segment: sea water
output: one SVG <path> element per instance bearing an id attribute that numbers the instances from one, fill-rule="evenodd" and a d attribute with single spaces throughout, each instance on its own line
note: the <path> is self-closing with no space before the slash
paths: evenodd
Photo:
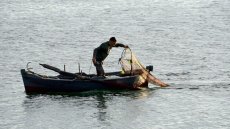
<path id="1" fill-rule="evenodd" d="M 230 0 L 224 0 L 112 0 L 0 0 L 0 105 L 0 128 L 5 129 L 230 129 L 230 27 Z M 68 72 L 78 72 L 78 62 L 82 71 L 88 73 L 95 73 L 95 68 L 91 62 L 94 48 L 106 41 L 112 36 L 116 37 L 118 42 L 128 45 L 144 65 L 153 65 L 155 70 L 151 73 L 171 86 L 167 88 L 161 88 L 149 84 L 149 88 L 138 91 L 96 91 L 79 93 L 72 95 L 26 95 L 19 69 L 25 69 L 27 62 L 32 62 L 28 65 L 36 72 L 47 75 L 58 75 L 53 72 L 42 68 L 38 63 L 45 63 L 63 69 L 64 64 Z M 119 71 L 120 67 L 118 61 L 124 48 L 113 48 L 103 65 L 106 72 Z"/>

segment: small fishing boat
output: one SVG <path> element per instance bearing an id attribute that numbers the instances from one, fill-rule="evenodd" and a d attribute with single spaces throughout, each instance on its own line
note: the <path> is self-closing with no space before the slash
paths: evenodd
<path id="1" fill-rule="evenodd" d="M 23 80 L 26 93 L 50 93 L 67 92 L 65 93 L 77 92 L 93 90 L 114 90 L 119 89 L 119 90 L 123 89 L 136 90 L 141 88 L 142 87 L 148 87 L 148 81 L 144 81 L 146 82 L 140 84 L 135 83 L 140 79 L 140 75 L 125 76 L 120 74 L 120 72 L 107 73 L 107 74 L 106 78 L 99 76 L 99 77 L 95 75 L 82 75 L 81 73 L 71 74 L 66 72 L 66 75 L 62 74 L 61 74 L 57 76 L 46 76 L 35 73 L 29 70 L 22 69 L 21 72 Z"/>
<path id="2" fill-rule="evenodd" d="M 94 74 L 87 74 L 82 72 L 74 73 L 63 71 L 58 68 L 45 64 L 39 64 L 43 67 L 56 72 L 60 74 L 56 76 L 48 76 L 39 74 L 34 72 L 29 68 L 27 63 L 27 69 L 21 69 L 21 73 L 26 93 L 70 93 L 86 91 L 95 90 L 121 90 L 125 89 L 132 90 L 136 90 L 148 87 L 148 82 L 161 86 L 169 86 L 153 76 L 150 72 L 153 68 L 152 66 L 148 66 L 145 68 L 137 59 L 133 53 L 131 53 L 130 60 L 127 56 L 127 51 L 131 52 L 130 48 L 124 52 L 123 52 L 122 56 L 119 60 L 122 66 L 122 70 L 117 72 L 105 73 L 106 77 L 102 76 L 98 76 Z"/>

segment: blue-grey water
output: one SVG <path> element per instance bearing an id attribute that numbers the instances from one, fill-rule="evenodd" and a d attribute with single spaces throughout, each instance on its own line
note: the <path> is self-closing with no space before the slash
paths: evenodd
<path id="1" fill-rule="evenodd" d="M 5 129 L 230 129 L 230 0 L 107 0 L 0 0 L 0 7 L 0 128 Z M 51 71 L 42 68 L 37 64 L 45 63 L 62 68 L 65 63 L 67 71 L 78 72 L 78 62 L 85 73 L 95 73 L 95 68 L 91 66 L 92 50 L 103 42 L 108 40 L 111 36 L 115 36 L 119 42 L 129 45 L 143 64 L 148 65 L 152 64 L 154 68 L 153 74 L 171 86 L 167 88 L 159 88 L 153 85 L 148 89 L 137 91 L 97 91 L 68 95 L 25 95 L 20 69 L 25 68 L 27 62 L 33 62 L 29 65 L 36 72 L 49 75 L 57 75 Z M 114 48 L 103 65 L 106 71 L 121 70 L 117 62 L 123 49 Z"/>

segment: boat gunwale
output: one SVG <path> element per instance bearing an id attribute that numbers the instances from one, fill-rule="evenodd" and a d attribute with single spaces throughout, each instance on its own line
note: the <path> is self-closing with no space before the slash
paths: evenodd
<path id="1" fill-rule="evenodd" d="M 24 70 L 26 69 L 21 69 L 21 71 L 23 71 L 22 77 L 29 76 L 34 78 L 45 79 L 43 80 L 58 81 L 107 81 L 120 80 L 132 78 L 136 78 L 141 75 L 136 75 L 124 76 L 120 76 L 114 75 L 117 77 L 111 78 L 98 78 L 82 79 L 73 78 L 75 79 L 70 79 L 64 78 L 66 79 L 60 78 L 57 76 L 48 76 L 39 74 L 32 71 Z M 96 74 L 95 77 L 97 77 Z"/>

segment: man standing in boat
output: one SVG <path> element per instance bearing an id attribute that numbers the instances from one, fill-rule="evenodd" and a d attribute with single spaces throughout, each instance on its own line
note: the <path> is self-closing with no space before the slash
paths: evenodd
<path id="1" fill-rule="evenodd" d="M 99 47 L 95 48 L 93 54 L 93 58 L 92 60 L 94 65 L 95 65 L 98 77 L 99 76 L 105 76 L 105 74 L 104 70 L 102 66 L 104 59 L 108 56 L 110 51 L 112 48 L 113 47 L 121 47 L 128 48 L 128 46 L 120 43 L 116 43 L 116 39 L 115 37 L 111 37 L 109 41 L 102 43 Z"/>

